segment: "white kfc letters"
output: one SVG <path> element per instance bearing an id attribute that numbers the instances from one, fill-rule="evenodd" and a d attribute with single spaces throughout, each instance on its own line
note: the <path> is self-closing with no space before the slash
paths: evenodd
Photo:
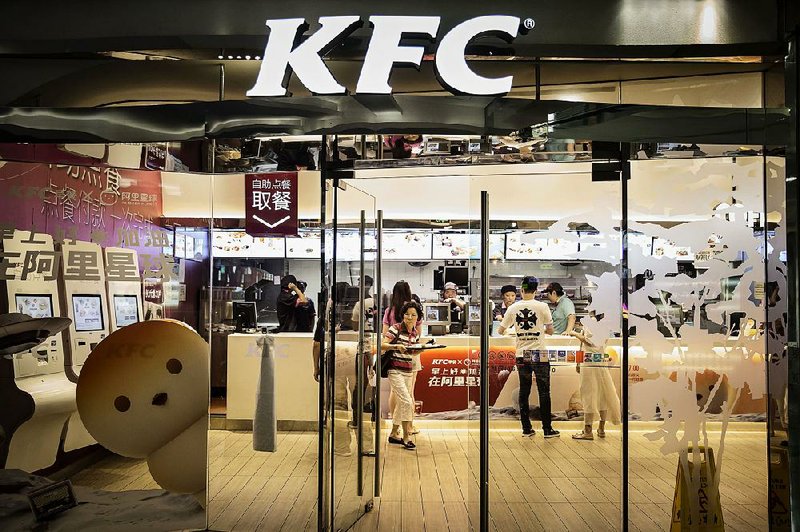
<path id="1" fill-rule="evenodd" d="M 362 18 L 355 16 L 320 17 L 319 22 L 321 27 L 300 44 L 300 39 L 310 26 L 303 18 L 266 20 L 270 32 L 256 84 L 247 92 L 247 96 L 287 96 L 288 81 L 292 72 L 312 93 L 328 95 L 345 94 L 346 90 L 333 76 L 321 57 L 363 24 Z M 459 24 L 442 37 L 436 52 L 435 66 L 438 79 L 445 88 L 457 94 L 500 95 L 508 93 L 512 86 L 513 77 L 487 78 L 473 72 L 465 60 L 465 49 L 471 40 L 480 35 L 493 34 L 510 41 L 517 36 L 520 23 L 519 17 L 494 15 L 473 18 Z M 423 36 L 436 39 L 440 23 L 440 16 L 371 16 L 369 20 L 373 31 L 356 88 L 356 94 L 392 94 L 389 78 L 394 64 L 409 64 L 419 68 L 425 49 L 420 46 L 400 46 L 403 36 Z"/>

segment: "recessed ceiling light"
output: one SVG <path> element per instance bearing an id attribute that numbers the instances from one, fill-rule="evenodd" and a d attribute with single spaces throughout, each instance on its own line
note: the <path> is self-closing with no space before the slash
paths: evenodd
<path id="1" fill-rule="evenodd" d="M 227 58 L 229 59 L 233 59 L 233 56 L 232 55 L 228 55 Z"/>
<path id="2" fill-rule="evenodd" d="M 242 56 L 238 55 L 236 57 L 237 61 L 238 60 L 242 59 Z"/>
<path id="3" fill-rule="evenodd" d="M 245 55 L 245 59 L 248 60 L 252 59 L 251 58 L 251 56 L 249 55 Z"/>

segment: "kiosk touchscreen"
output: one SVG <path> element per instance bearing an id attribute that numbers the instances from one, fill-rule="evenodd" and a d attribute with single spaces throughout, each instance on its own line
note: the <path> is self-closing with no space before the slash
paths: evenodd
<path id="1" fill-rule="evenodd" d="M 139 303 L 139 298 L 135 295 L 117 295 L 113 295 L 113 317 L 117 328 L 126 326 L 140 321 L 138 309 Z"/>
<path id="2" fill-rule="evenodd" d="M 109 334 L 108 307 L 106 297 L 105 271 L 101 248 L 98 244 L 81 241 L 65 241 L 62 245 L 62 310 L 73 321 L 68 330 L 67 375 L 76 382 L 81 368 L 94 347 Z"/>
<path id="3" fill-rule="evenodd" d="M 142 290 L 141 276 L 139 271 L 137 251 L 131 249 L 111 247 L 104 249 L 106 283 L 108 296 L 109 316 L 109 328 L 110 332 L 143 320 L 145 315 L 143 311 Z"/>
<path id="4" fill-rule="evenodd" d="M 12 237 L 3 240 L 3 250 L 8 253 L 16 253 L 20 256 L 15 267 L 8 272 L 12 278 L 4 282 L 9 312 L 18 312 L 37 318 L 60 317 L 60 305 L 57 281 L 58 271 L 58 261 L 54 252 L 52 237 L 49 235 L 16 230 Z M 55 335 L 42 344 L 31 350 L 14 355 L 15 378 L 63 372 L 64 356 L 63 337 L 61 333 Z"/>

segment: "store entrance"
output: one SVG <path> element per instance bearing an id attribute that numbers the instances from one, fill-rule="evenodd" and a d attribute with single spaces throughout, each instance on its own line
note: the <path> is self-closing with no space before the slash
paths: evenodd
<path id="1" fill-rule="evenodd" d="M 780 420 L 784 388 L 775 382 L 771 403 L 765 389 L 764 354 L 770 352 L 763 324 L 782 320 L 779 301 L 757 288 L 768 284 L 780 293 L 785 230 L 776 214 L 782 209 L 783 159 L 725 155 L 720 149 L 704 156 L 624 162 L 616 180 L 593 171 L 590 155 L 575 151 L 559 161 L 436 168 L 426 165 L 356 170 L 350 176 L 325 179 L 325 271 L 334 319 L 350 325 L 333 325 L 326 340 L 326 417 L 321 435 L 325 447 L 323 503 L 333 529 L 375 529 L 388 524 L 416 530 L 517 529 L 620 530 L 625 525 L 642 530 L 666 529 L 687 515 L 758 527 L 767 523 L 767 409 L 772 403 Z M 380 369 L 382 321 L 394 326 L 403 316 L 393 316 L 392 297 L 407 290 L 421 308 L 420 335 L 440 347 L 419 350 L 419 367 L 412 374 L 414 449 L 407 449 L 396 396 L 404 392 L 395 378 L 369 377 Z M 701 482 L 708 501 L 674 494 Z M 373 300 L 354 313 L 345 300 L 366 301 Z M 778 435 L 772 453 L 781 453 Z M 759 496 L 746 499 L 744 489 Z"/>

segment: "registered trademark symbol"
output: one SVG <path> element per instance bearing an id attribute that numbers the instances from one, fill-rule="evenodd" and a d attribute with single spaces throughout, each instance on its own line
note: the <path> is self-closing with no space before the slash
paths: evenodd
<path id="1" fill-rule="evenodd" d="M 534 19 L 530 18 L 526 18 L 523 22 L 524 27 L 528 30 L 530 30 L 534 28 L 535 27 L 535 23 Z"/>

